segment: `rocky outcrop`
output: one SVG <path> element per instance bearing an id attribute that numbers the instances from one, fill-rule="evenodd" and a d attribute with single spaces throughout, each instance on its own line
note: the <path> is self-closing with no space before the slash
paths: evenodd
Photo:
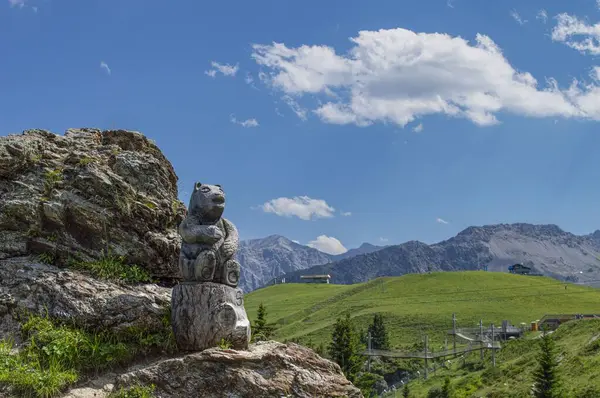
<path id="1" fill-rule="evenodd" d="M 259 397 L 338 397 L 357 398 L 362 397 L 361 392 L 346 379 L 338 365 L 317 355 L 310 349 L 294 344 L 284 344 L 271 341 L 251 345 L 248 351 L 225 350 L 216 348 L 176 358 L 160 361 L 152 365 L 119 376 L 115 384 L 116 388 L 138 385 L 156 385 L 155 396 L 162 398 L 189 397 L 217 398 L 226 397 L 252 398 Z"/>
<path id="2" fill-rule="evenodd" d="M 155 144 L 138 132 L 119 130 L 69 129 L 63 137 L 44 130 L 29 130 L 21 134 L 0 137 L 0 260 L 27 255 L 43 255 L 57 266 L 66 265 L 71 258 L 87 261 L 100 258 L 103 251 L 125 256 L 127 262 L 141 266 L 157 278 L 171 280 L 178 277 L 177 261 L 181 242 L 176 229 L 185 215 L 185 207 L 177 198 L 177 177 L 172 166 Z"/>
<path id="3" fill-rule="evenodd" d="M 82 327 L 108 330 L 118 332 L 132 326 L 153 333 L 164 329 L 163 320 L 168 314 L 171 290 L 155 285 L 141 285 L 130 287 L 96 280 L 86 275 L 57 268 L 49 265 L 32 262 L 27 258 L 13 258 L 0 263 L 0 339 L 9 336 L 18 338 L 19 325 L 17 321 L 18 316 L 24 311 L 40 314 L 47 314 L 53 318 L 66 320 Z"/>

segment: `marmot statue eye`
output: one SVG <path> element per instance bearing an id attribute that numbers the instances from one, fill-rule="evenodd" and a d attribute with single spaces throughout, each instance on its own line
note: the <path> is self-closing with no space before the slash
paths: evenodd
<path id="1" fill-rule="evenodd" d="M 207 186 L 201 188 L 202 193 L 203 192 L 209 192 L 211 190 L 210 187 L 205 187 Z"/>

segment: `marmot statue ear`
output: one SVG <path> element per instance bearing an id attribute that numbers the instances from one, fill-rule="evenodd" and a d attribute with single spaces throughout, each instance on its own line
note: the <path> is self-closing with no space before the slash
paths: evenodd
<path id="1" fill-rule="evenodd" d="M 218 184 L 216 184 L 216 186 L 222 189 L 222 186 Z"/>
<path id="2" fill-rule="evenodd" d="M 202 184 L 201 182 L 196 182 L 194 188 L 196 190 L 201 189 L 199 188 L 203 185 Z"/>

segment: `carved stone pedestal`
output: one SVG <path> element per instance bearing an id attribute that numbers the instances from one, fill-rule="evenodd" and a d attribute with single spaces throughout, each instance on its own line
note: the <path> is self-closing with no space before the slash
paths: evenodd
<path id="1" fill-rule="evenodd" d="M 172 312 L 171 319 L 174 333 L 178 348 L 185 351 L 198 351 L 217 346 L 222 339 L 229 341 L 234 349 L 247 349 L 250 339 L 250 324 L 243 304 L 243 292 L 238 288 L 233 288 L 223 284 L 207 282 L 198 283 L 183 282 L 174 287 L 172 293 Z"/>

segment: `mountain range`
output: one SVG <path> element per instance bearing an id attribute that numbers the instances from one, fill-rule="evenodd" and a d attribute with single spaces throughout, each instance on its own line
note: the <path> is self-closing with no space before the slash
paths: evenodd
<path id="1" fill-rule="evenodd" d="M 409 273 L 422 273 L 430 271 L 453 271 L 485 269 L 494 272 L 507 272 L 509 264 L 520 263 L 530 266 L 537 272 L 557 279 L 600 286 L 600 229 L 588 235 L 576 235 L 565 231 L 555 225 L 537 225 L 521 223 L 469 227 L 447 240 L 430 245 L 417 241 L 410 241 L 402 244 L 382 247 L 366 243 L 341 255 L 329 255 L 312 248 L 295 243 L 282 236 L 273 236 L 241 242 L 238 258 L 242 266 L 242 278 L 241 287 L 247 292 L 263 286 L 284 275 L 286 282 L 299 282 L 302 274 L 330 274 L 332 283 L 346 284 L 363 282 L 380 276 L 398 276 Z"/>
<path id="2" fill-rule="evenodd" d="M 303 270 L 318 265 L 345 259 L 379 250 L 385 247 L 364 243 L 359 247 L 338 255 L 330 255 L 313 248 L 296 243 L 280 235 L 272 235 L 265 238 L 241 241 L 237 257 L 242 267 L 240 286 L 244 292 L 249 292 L 263 286 L 288 273 L 298 270 Z"/>

